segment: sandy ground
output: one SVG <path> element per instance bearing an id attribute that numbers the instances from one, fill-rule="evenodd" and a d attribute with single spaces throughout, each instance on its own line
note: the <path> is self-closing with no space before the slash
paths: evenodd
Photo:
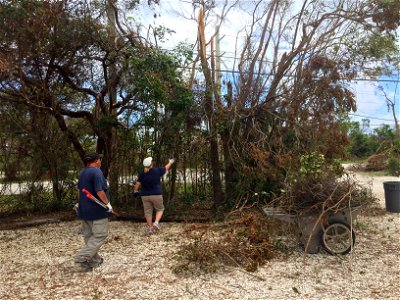
<path id="1" fill-rule="evenodd" d="M 354 226 L 356 233 L 356 244 L 354 250 L 346 256 L 336 257 L 323 252 L 305 255 L 300 247 L 288 258 L 274 258 L 254 273 L 250 273 L 238 268 L 228 268 L 215 273 L 192 276 L 177 276 L 171 270 L 177 263 L 179 247 L 188 242 L 183 233 L 185 224 L 163 223 L 161 235 L 145 236 L 143 224 L 115 221 L 111 223 L 110 236 L 100 252 L 105 259 L 104 265 L 92 272 L 84 273 L 73 263 L 72 256 L 82 244 L 82 239 L 79 233 L 79 221 L 44 225 L 22 229 L 0 231 L 0 299 L 199 299 L 400 299 L 400 213 L 386 213 L 382 208 L 374 212 L 366 212 L 358 216 Z M 384 208 L 384 194 L 382 182 L 400 179 L 393 177 L 372 177 L 357 175 L 358 180 L 371 187 L 380 200 L 380 206 Z"/>

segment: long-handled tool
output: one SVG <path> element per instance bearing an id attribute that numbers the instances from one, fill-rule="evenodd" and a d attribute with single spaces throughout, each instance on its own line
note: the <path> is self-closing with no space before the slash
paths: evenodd
<path id="1" fill-rule="evenodd" d="M 109 209 L 106 204 L 105 204 L 94 196 L 87 190 L 86 189 L 82 189 L 82 192 L 85 193 L 86 197 L 96 203 L 104 208 L 108 211 Z M 112 210 L 111 213 L 115 215 L 116 216 L 118 216 L 118 214 Z"/>

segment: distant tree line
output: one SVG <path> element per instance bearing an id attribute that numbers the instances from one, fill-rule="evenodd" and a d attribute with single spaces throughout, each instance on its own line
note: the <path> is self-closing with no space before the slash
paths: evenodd
<path id="1" fill-rule="evenodd" d="M 393 128 L 388 125 L 383 125 L 374 129 L 371 131 L 369 127 L 370 120 L 365 119 L 360 122 L 354 122 L 348 123 L 349 143 L 346 147 L 347 157 L 356 161 L 371 160 L 370 164 L 366 167 L 371 170 L 378 171 L 387 171 L 390 175 L 399 176 L 400 172 L 400 138 L 397 134 L 396 128 Z"/>

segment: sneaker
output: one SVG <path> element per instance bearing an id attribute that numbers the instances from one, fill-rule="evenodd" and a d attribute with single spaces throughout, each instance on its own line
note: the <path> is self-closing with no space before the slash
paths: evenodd
<path id="1" fill-rule="evenodd" d="M 88 263 L 90 267 L 95 268 L 100 267 L 104 260 L 101 256 L 99 259 L 95 261 L 91 261 Z"/>
<path id="2" fill-rule="evenodd" d="M 155 231 L 156 230 L 152 228 L 148 228 L 147 233 L 148 235 L 152 235 L 156 233 Z"/>
<path id="3" fill-rule="evenodd" d="M 93 271 L 94 267 L 89 264 L 89 262 L 85 261 L 86 262 L 81 262 L 79 263 L 82 271 L 84 272 L 88 272 Z"/>
<path id="4" fill-rule="evenodd" d="M 153 224 L 153 228 L 157 231 L 160 231 L 161 228 L 159 223 L 158 222 L 154 222 Z"/>

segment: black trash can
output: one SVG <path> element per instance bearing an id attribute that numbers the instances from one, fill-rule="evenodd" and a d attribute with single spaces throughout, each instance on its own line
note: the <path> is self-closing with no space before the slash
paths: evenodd
<path id="1" fill-rule="evenodd" d="M 396 213 L 400 212 L 400 181 L 389 181 L 387 182 L 383 182 L 384 189 L 385 195 L 385 200 L 386 210 L 389 212 L 396 212 Z"/>

